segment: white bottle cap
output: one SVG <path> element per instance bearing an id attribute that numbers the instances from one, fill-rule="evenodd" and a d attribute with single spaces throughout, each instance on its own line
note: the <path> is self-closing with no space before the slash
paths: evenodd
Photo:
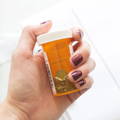
<path id="1" fill-rule="evenodd" d="M 49 42 L 56 40 L 58 40 L 66 38 L 72 38 L 72 31 L 70 29 L 68 30 L 59 31 L 48 33 L 43 34 L 37 37 L 37 40 L 38 44 L 41 44 Z"/>

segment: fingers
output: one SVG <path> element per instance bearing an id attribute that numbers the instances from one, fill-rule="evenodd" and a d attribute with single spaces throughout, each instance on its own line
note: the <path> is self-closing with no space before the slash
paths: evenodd
<path id="1" fill-rule="evenodd" d="M 84 78 L 85 84 L 82 86 L 81 87 L 79 81 L 77 85 L 77 83 L 75 84 L 76 88 L 80 89 L 80 92 L 74 93 L 67 96 L 70 102 L 72 103 L 84 93 L 91 88 L 93 83 L 93 79 L 89 76 L 88 76 Z"/>
<path id="2" fill-rule="evenodd" d="M 83 79 L 78 81 L 77 81 L 75 85 L 76 87 L 77 88 L 81 90 L 82 91 L 86 89 L 92 88 L 91 87 L 93 83 L 93 79 L 90 77 L 88 76 Z M 83 81 L 85 82 L 80 82 Z M 84 84 L 83 85 L 83 83 L 84 83 Z"/>
<path id="3" fill-rule="evenodd" d="M 82 40 L 83 33 L 79 30 L 74 29 L 73 31 L 73 35 L 74 41 L 79 41 L 77 42 L 76 43 L 74 48 L 73 46 L 74 52 L 71 57 L 70 60 L 70 62 L 74 69 L 68 74 L 68 77 L 71 82 L 76 86 L 76 88 L 80 89 L 80 92 L 75 93 L 68 95 L 68 99 L 72 102 L 78 98 L 79 96 L 85 92 L 92 86 L 93 82 L 92 78 L 88 75 L 95 67 L 95 63 L 93 59 L 89 58 L 90 56 L 90 47 L 88 43 L 83 41 Z M 80 33 L 76 31 L 80 31 L 81 33 L 82 34 L 77 34 Z"/>
<path id="4" fill-rule="evenodd" d="M 72 35 L 74 39 L 72 40 L 76 41 L 80 41 L 82 39 L 83 33 L 79 28 L 76 27 L 72 29 Z"/>
<path id="5" fill-rule="evenodd" d="M 84 83 L 85 85 L 85 81 L 81 80 L 83 79 L 87 76 L 88 76 L 89 73 L 95 68 L 95 64 L 94 60 L 90 59 L 86 62 L 86 63 L 79 67 L 75 69 L 68 74 L 69 80 L 75 84 L 79 82 L 81 85 L 81 87 Z"/>
<path id="6" fill-rule="evenodd" d="M 74 93 L 68 96 L 68 98 L 71 102 L 71 103 L 73 102 L 84 93 L 90 88 L 91 88 L 91 87 L 93 83 L 93 79 L 89 76 L 88 75 L 95 67 L 95 62 L 91 59 L 88 60 L 88 61 L 79 67 L 75 69 L 68 74 L 69 80 L 75 85 L 77 89 L 80 89 L 80 92 Z"/>
<path id="7" fill-rule="evenodd" d="M 80 46 L 83 35 L 83 32 L 78 28 L 73 28 L 72 30 L 73 42 L 72 40 L 73 51 L 76 51 L 79 46 Z"/>
<path id="8" fill-rule="evenodd" d="M 37 26 L 31 26 L 25 27 L 21 35 L 20 40 L 18 45 L 18 49 L 19 49 L 24 52 L 28 52 L 31 56 L 32 55 L 34 46 L 35 46 L 36 41 L 36 37 L 41 34 L 43 34 L 49 31 L 52 25 L 51 21 L 47 21 Z"/>
<path id="9" fill-rule="evenodd" d="M 88 59 L 90 55 L 90 47 L 88 43 L 86 42 L 81 41 L 81 45 L 78 50 L 74 52 L 75 53 L 71 56 L 70 61 L 73 67 L 77 67 L 86 62 Z"/>

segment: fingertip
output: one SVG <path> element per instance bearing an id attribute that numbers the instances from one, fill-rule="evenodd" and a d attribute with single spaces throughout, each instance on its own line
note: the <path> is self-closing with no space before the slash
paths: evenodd
<path id="1" fill-rule="evenodd" d="M 41 25 L 47 25 L 52 26 L 52 20 L 46 20 L 48 21 L 43 21 L 43 22 L 39 24 Z"/>
<path id="2" fill-rule="evenodd" d="M 73 83 L 75 83 L 81 78 L 82 74 L 82 72 L 77 70 L 73 70 L 75 71 L 71 71 L 68 75 L 69 80 Z"/>
<path id="3" fill-rule="evenodd" d="M 92 78 L 89 76 L 85 77 L 84 79 L 82 79 L 75 83 L 76 88 L 82 90 L 87 89 L 87 90 L 91 88 L 94 82 Z"/>
<path id="4" fill-rule="evenodd" d="M 70 58 L 70 62 L 73 67 L 76 68 L 82 64 L 84 59 L 83 57 L 84 56 L 79 53 L 77 52 L 73 54 Z"/>
<path id="5" fill-rule="evenodd" d="M 52 21 L 51 20 L 45 21 L 41 23 L 40 23 L 39 27 L 38 25 L 34 32 L 36 36 L 38 36 L 42 34 L 46 33 L 51 29 L 52 25 Z"/>
<path id="6" fill-rule="evenodd" d="M 94 81 L 92 77 L 90 76 L 88 76 L 84 79 L 89 82 L 87 82 L 88 84 L 86 88 L 89 89 L 91 88 L 94 83 Z"/>
<path id="7" fill-rule="evenodd" d="M 75 41 L 79 41 L 82 40 L 83 34 L 82 30 L 78 27 L 73 27 L 75 28 L 72 28 L 73 37 Z"/>
<path id="8" fill-rule="evenodd" d="M 36 39 L 38 35 L 40 35 L 48 32 L 52 26 L 52 21 L 50 20 L 47 21 L 39 25 L 31 26 L 26 26 L 23 30 L 21 35 L 19 44 L 18 45 L 20 49 L 21 49 L 25 48 L 23 49 L 28 50 L 31 52 L 31 56 L 33 54 L 33 50 L 37 39 Z M 24 52 L 26 52 L 25 50 Z"/>
<path id="9" fill-rule="evenodd" d="M 73 51 L 75 52 L 71 55 L 70 59 L 70 62 L 71 64 L 74 68 L 78 67 L 87 62 L 90 56 L 91 52 L 89 44 L 87 42 L 83 42 L 82 40 L 81 45 L 76 51 Z"/>

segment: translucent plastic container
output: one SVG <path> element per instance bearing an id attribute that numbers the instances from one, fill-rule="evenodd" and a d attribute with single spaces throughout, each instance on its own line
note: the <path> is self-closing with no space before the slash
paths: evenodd
<path id="1" fill-rule="evenodd" d="M 69 72 L 73 69 L 71 64 L 70 63 L 70 56 L 73 52 L 73 50 L 71 45 L 72 39 L 73 41 L 72 35 L 72 31 L 70 30 L 66 30 L 62 31 L 59 31 L 51 33 L 47 33 L 39 36 L 37 41 L 40 46 L 42 46 L 44 56 L 47 69 L 50 82 L 50 84 L 52 88 L 53 94 L 56 96 L 60 96 L 72 93 L 79 91 L 79 89 L 76 89 L 76 88 L 73 83 L 72 83 L 69 81 L 67 76 Z"/>

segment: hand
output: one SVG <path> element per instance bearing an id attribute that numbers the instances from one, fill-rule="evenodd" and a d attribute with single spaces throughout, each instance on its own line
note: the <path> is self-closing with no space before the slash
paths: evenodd
<path id="1" fill-rule="evenodd" d="M 6 107 L 3 108 L 8 108 L 12 112 L 16 114 L 19 120 L 54 120 L 58 119 L 65 110 L 84 92 L 91 87 L 92 83 L 92 79 L 88 76 L 88 73 L 92 71 L 95 66 L 95 64 L 93 60 L 89 58 L 90 53 L 89 50 L 89 45 L 86 43 L 82 41 L 82 36 L 81 31 L 77 28 L 72 29 L 73 33 L 74 40 L 79 42 L 73 47 L 75 51 L 75 52 L 71 58 L 71 63 L 74 67 L 74 70 L 70 72 L 68 76 L 71 82 L 73 82 L 77 88 L 81 89 L 81 91 L 80 92 L 64 96 L 57 97 L 53 96 L 51 91 L 45 65 L 44 59 L 41 51 L 38 55 L 33 55 L 33 49 L 35 45 L 36 41 L 36 37 L 41 34 L 48 32 L 52 25 L 51 20 L 37 26 L 27 27 L 23 30 L 19 43 L 12 57 L 12 60 L 10 76 L 8 92 L 6 99 L 2 105 Z"/>

